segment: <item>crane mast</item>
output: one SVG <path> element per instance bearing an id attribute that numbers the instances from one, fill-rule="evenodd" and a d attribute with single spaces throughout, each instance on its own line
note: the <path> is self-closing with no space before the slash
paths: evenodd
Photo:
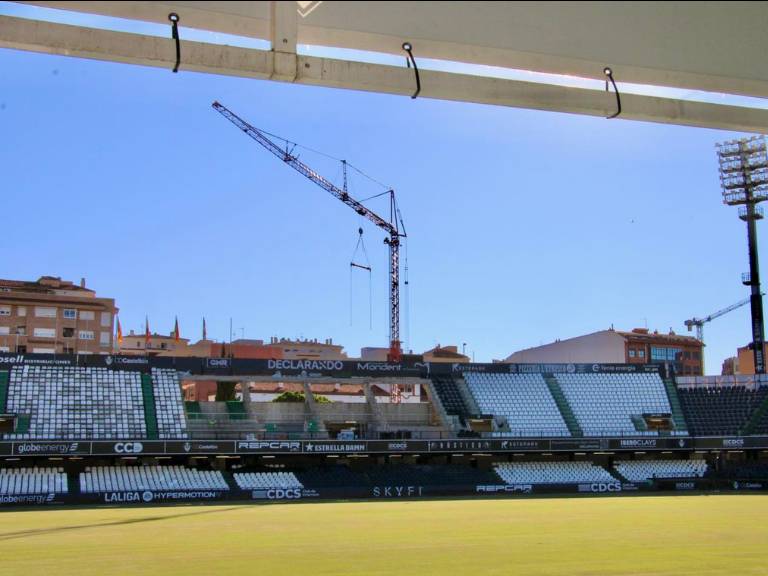
<path id="1" fill-rule="evenodd" d="M 402 356 L 399 325 L 400 307 L 399 255 L 401 239 L 406 237 L 405 229 L 401 231 L 402 221 L 399 217 L 394 190 L 389 189 L 390 203 L 390 220 L 383 218 L 349 195 L 346 189 L 340 189 L 313 169 L 299 160 L 298 156 L 292 155 L 292 150 L 284 149 L 272 140 L 266 133 L 251 125 L 218 102 L 213 102 L 212 107 L 257 142 L 292 168 L 346 204 L 361 216 L 367 219 L 389 235 L 384 241 L 389 247 L 389 272 L 390 288 L 389 292 L 390 322 L 390 341 L 388 361 L 399 362 Z"/>

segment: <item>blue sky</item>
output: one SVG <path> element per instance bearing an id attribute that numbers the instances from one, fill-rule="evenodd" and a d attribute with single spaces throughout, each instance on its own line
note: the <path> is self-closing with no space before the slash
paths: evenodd
<path id="1" fill-rule="evenodd" d="M 337 90 L 147 68 L 0 49 L 0 124 L 5 237 L 10 241 L 0 272 L 6 278 L 32 279 L 47 273 L 74 280 L 86 276 L 90 287 L 117 300 L 123 329 L 141 329 L 146 314 L 153 330 L 169 332 L 178 314 L 183 337 L 198 338 L 202 316 L 207 317 L 209 336 L 227 340 L 231 316 L 237 336 L 332 338 L 355 356 L 361 347 L 387 344 L 387 254 L 381 232 L 259 147 L 213 110 L 209 104 L 217 99 L 253 124 L 348 161 L 396 189 L 408 232 L 410 285 L 402 328 L 413 350 L 463 342 L 478 362 L 504 357 L 512 351 L 605 328 L 629 329 L 637 327 L 684 332 L 684 319 L 705 315 L 748 296 L 739 275 L 748 269 L 745 226 L 721 200 L 714 144 L 740 135 L 727 132 Z M 706 326 L 707 373 L 719 373 L 722 360 L 749 340 L 749 309 L 744 307 Z M 349 262 L 362 224 L 372 267 L 373 329 L 368 324 L 368 280 L 363 272 L 350 275 Z M 333 179 L 340 173 L 337 163 L 303 150 L 300 158 Z M 359 177 L 352 178 L 352 193 L 362 198 L 382 190 Z M 372 200 L 370 208 L 384 211 L 387 204 Z"/>

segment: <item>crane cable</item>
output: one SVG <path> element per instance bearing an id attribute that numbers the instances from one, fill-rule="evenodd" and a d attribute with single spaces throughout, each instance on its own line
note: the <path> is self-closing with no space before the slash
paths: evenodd
<path id="1" fill-rule="evenodd" d="M 359 227 L 358 231 L 359 235 L 350 263 L 350 326 L 352 326 L 353 314 L 353 272 L 355 268 L 368 271 L 369 303 L 369 330 L 372 330 L 372 269 L 363 237 L 363 228 Z M 356 262 L 357 253 L 361 251 L 364 259 L 364 264 Z"/>
<path id="2" fill-rule="evenodd" d="M 254 127 L 260 132 L 266 135 L 281 141 L 288 145 L 292 146 L 291 150 L 296 148 L 300 148 L 310 152 L 338 162 L 346 164 L 346 166 L 377 185 L 388 190 L 392 188 L 369 175 L 363 171 L 345 160 L 332 155 L 292 141 L 288 139 L 267 131 L 260 128 Z"/>

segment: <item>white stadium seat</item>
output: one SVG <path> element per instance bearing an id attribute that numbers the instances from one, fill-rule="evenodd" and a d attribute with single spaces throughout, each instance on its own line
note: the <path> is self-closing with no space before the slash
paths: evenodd
<path id="1" fill-rule="evenodd" d="M 9 440 L 28 440 L 51 439 L 73 440 L 147 438 L 147 430 L 140 372 L 112 370 L 98 367 L 25 366 L 14 367 L 10 373 L 6 412 L 29 417 L 29 428 L 24 432 L 3 434 L 3 438 Z M 188 439 L 187 425 L 178 375 L 174 369 L 152 369 L 152 382 L 159 439 Z"/>
<path id="2" fill-rule="evenodd" d="M 80 474 L 80 487 L 82 493 L 132 491 L 137 490 L 229 490 L 228 485 L 219 471 L 202 471 L 181 466 L 119 466 L 87 468 L 85 472 Z"/>
<path id="3" fill-rule="evenodd" d="M 574 462 L 533 461 L 529 462 L 499 463 L 494 465 L 495 470 L 505 483 L 510 484 L 567 484 L 587 482 L 613 482 L 617 481 L 608 471 L 601 467 L 588 462 Z"/>
<path id="4" fill-rule="evenodd" d="M 281 488 L 291 489 L 292 488 L 303 488 L 302 484 L 298 479 L 293 472 L 258 472 L 256 473 L 238 473 L 234 474 L 235 481 L 241 489 L 258 489 Z"/>
<path id="5" fill-rule="evenodd" d="M 100 368 L 25 366 L 13 367 L 10 375 L 7 405 L 7 413 L 30 415 L 29 430 L 22 434 L 5 434 L 6 439 L 89 439 L 144 438 L 146 434 L 140 376 L 139 372 L 117 371 Z"/>
<path id="6" fill-rule="evenodd" d="M 68 493 L 68 484 L 66 475 L 61 468 L 50 468 L 20 468 L 0 469 L 0 495 L 16 495 L 62 493 Z"/>
<path id="7" fill-rule="evenodd" d="M 640 417 L 646 413 L 658 413 L 671 414 L 671 409 L 663 381 L 657 373 L 649 374 L 561 374 L 555 376 L 569 404 L 583 431 L 585 436 L 624 435 L 658 435 L 658 431 L 637 431 L 631 417 Z"/>
<path id="8" fill-rule="evenodd" d="M 153 368 L 151 372 L 154 390 L 159 439 L 183 439 L 188 438 L 186 418 L 180 384 L 176 370 L 170 369 L 157 369 Z"/>
<path id="9" fill-rule="evenodd" d="M 482 413 L 506 417 L 511 436 L 569 436 L 570 433 L 544 379 L 541 374 L 515 374 L 466 372 L 464 378 Z"/>
<path id="10" fill-rule="evenodd" d="M 614 467 L 623 477 L 632 482 L 638 482 L 650 480 L 657 478 L 698 478 L 703 477 L 707 470 L 707 463 L 702 460 L 634 460 L 614 461 Z"/>

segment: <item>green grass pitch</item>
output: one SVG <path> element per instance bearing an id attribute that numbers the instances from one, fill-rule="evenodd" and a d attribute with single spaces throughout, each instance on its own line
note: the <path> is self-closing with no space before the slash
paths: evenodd
<path id="1" fill-rule="evenodd" d="M 0 573 L 4 576 L 120 575 L 125 574 L 192 575 L 459 575 L 729 575 L 768 574 L 768 496 L 752 495 L 678 496 L 361 502 L 70 509 L 9 511 L 0 512 Z"/>

